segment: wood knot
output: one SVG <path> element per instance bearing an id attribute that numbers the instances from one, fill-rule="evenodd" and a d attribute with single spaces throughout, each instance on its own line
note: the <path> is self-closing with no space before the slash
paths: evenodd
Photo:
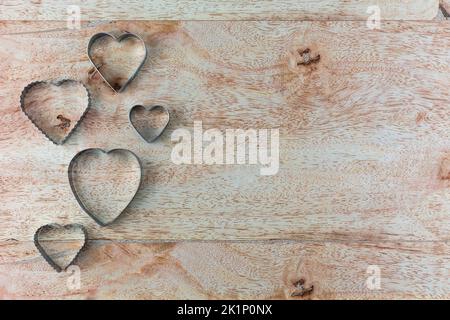
<path id="1" fill-rule="evenodd" d="M 99 73 L 98 73 L 97 69 L 94 68 L 96 67 L 92 67 L 92 68 L 88 70 L 88 81 L 94 80 L 98 80 L 100 77 Z M 98 68 L 100 69 L 102 66 L 101 64 Z"/>
<path id="2" fill-rule="evenodd" d="M 291 295 L 291 297 L 303 297 L 312 293 L 314 289 L 314 286 L 312 285 L 308 287 L 305 286 L 305 279 L 301 279 L 293 283 L 294 287 L 296 288 L 294 292 Z"/>
<path id="3" fill-rule="evenodd" d="M 320 54 L 314 54 L 316 55 L 311 54 L 311 49 L 307 48 L 302 50 L 301 49 L 297 50 L 298 53 L 300 57 L 300 61 L 297 61 L 297 66 L 314 64 L 319 62 L 321 58 Z"/>
<path id="4" fill-rule="evenodd" d="M 442 180 L 450 180 L 450 157 L 447 157 L 442 160 L 439 171 L 439 179 Z"/>
<path id="5" fill-rule="evenodd" d="M 63 130 L 70 128 L 71 120 L 67 118 L 66 118 L 62 115 L 58 115 L 57 118 L 61 123 L 57 125 L 56 126 Z"/>
<path id="6" fill-rule="evenodd" d="M 418 124 L 418 125 L 423 122 L 426 122 L 428 119 L 427 113 L 425 112 L 419 112 L 416 117 L 416 124 Z"/>

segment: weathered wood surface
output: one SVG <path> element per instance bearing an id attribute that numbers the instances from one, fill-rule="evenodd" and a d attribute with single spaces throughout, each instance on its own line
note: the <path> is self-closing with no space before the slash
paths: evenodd
<path id="1" fill-rule="evenodd" d="M 119 0 L 107 1 L 100 0 L 90 1 L 73 0 L 69 1 L 53 0 L 28 1 L 18 0 L 8 0 L 0 2 L 0 20 L 66 20 L 73 11 L 68 10 L 68 6 L 76 5 L 80 7 L 81 19 L 86 20 L 366 20 L 373 12 L 369 7 L 378 6 L 380 10 L 380 19 L 385 20 L 431 20 L 437 15 L 439 0 L 356 0 L 352 1 L 344 0 L 282 0 L 278 1 L 264 0 L 260 1 L 240 0 L 225 1 L 219 0 L 186 0 L 178 1 L 164 0 L 142 1 L 123 1 Z"/>
<path id="2" fill-rule="evenodd" d="M 30 240 L 38 226 L 53 222 L 64 224 L 78 222 L 89 226 L 91 239 L 211 239 L 215 240 L 250 239 L 353 240 L 448 240 L 450 229 L 448 214 L 450 207 L 450 91 L 450 23 L 387 22 L 381 31 L 367 29 L 364 22 L 123 22 L 85 25 L 81 31 L 65 30 L 65 22 L 3 22 L 0 29 L 0 169 L 0 239 Z M 78 206 L 70 190 L 66 167 L 77 152 L 87 147 L 130 148 L 144 163 L 144 183 L 135 200 L 116 224 L 101 229 Z M 204 129 L 213 128 L 280 128 L 280 169 L 276 176 L 260 176 L 258 165 L 207 166 L 203 165 L 174 165 L 169 158 L 173 147 L 170 136 L 176 128 L 192 128 L 194 120 L 202 120 Z M 83 81 L 91 91 L 94 103 L 83 122 L 64 146 L 55 146 L 44 138 L 19 110 L 19 95 L 30 81 L 68 77 Z M 92 70 L 86 54 L 87 41 L 96 32 L 120 29 L 135 32 L 144 38 L 149 48 L 149 58 L 141 73 L 124 93 L 114 94 Z M 173 114 L 168 129 L 158 141 L 150 145 L 142 141 L 128 122 L 128 111 L 134 104 L 164 104 Z M 318 62 L 303 66 L 298 51 L 307 48 L 320 57 Z"/>
<path id="3" fill-rule="evenodd" d="M 108 241 L 93 241 L 77 260 L 81 271 L 79 290 L 74 286 L 76 278 L 70 273 L 57 273 L 39 256 L 31 243 L 1 243 L 0 248 L 0 299 L 21 298 L 39 299 L 52 298 L 98 298 L 109 299 L 119 297 L 125 299 L 289 299 L 401 299 L 419 298 L 450 299 L 450 244 L 442 242 L 436 243 L 325 243 L 306 243 L 282 241 L 250 243 L 207 243 L 203 242 L 169 243 L 115 243 Z M 299 291 L 294 284 L 303 279 L 305 288 L 313 287 L 313 291 L 307 295 L 294 297 Z M 376 281 L 372 281 L 374 266 L 379 268 L 380 286 L 377 290 Z"/>

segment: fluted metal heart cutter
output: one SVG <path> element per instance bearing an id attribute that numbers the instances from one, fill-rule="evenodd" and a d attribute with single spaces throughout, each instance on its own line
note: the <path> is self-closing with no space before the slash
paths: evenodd
<path id="1" fill-rule="evenodd" d="M 61 80 L 37 81 L 28 84 L 22 91 L 20 98 L 20 106 L 21 110 L 41 133 L 50 141 L 57 145 L 61 145 L 68 139 L 78 126 L 83 119 L 90 108 L 91 104 L 91 96 L 89 91 L 85 85 L 82 82 L 70 79 L 63 79 Z M 86 96 L 85 95 L 86 104 L 81 113 L 70 116 L 68 115 L 73 112 L 75 106 L 66 106 L 69 108 L 67 114 L 61 114 L 55 115 L 54 121 L 58 120 L 59 124 L 55 125 L 51 125 L 47 120 L 48 123 L 43 123 L 42 119 L 41 119 L 28 110 L 27 95 L 34 89 L 40 86 L 51 85 L 49 86 L 61 87 L 68 84 L 73 84 L 80 85 L 84 88 Z M 32 99 L 30 103 L 32 105 L 40 102 Z M 48 97 L 44 97 L 43 100 L 48 100 Z M 58 139 L 58 135 L 61 135 L 61 139 Z"/>
<path id="2" fill-rule="evenodd" d="M 69 165 L 68 170 L 68 177 L 70 186 L 76 200 L 82 209 L 95 221 L 101 226 L 107 226 L 115 222 L 120 216 L 128 207 L 134 199 L 142 183 L 143 173 L 143 167 L 141 162 L 139 158 L 136 154 L 129 150 L 125 149 L 114 149 L 107 151 L 105 151 L 99 148 L 89 148 L 81 151 L 74 156 Z M 137 185 L 136 189 L 134 193 L 124 208 L 118 212 L 116 216 L 108 221 L 103 221 L 100 217 L 96 215 L 94 211 L 89 209 L 80 196 L 74 183 L 74 168 L 78 161 L 80 157 L 86 154 L 91 152 L 96 153 L 102 153 L 106 155 L 116 153 L 127 153 L 136 159 L 140 170 L 139 181 Z"/>
<path id="3" fill-rule="evenodd" d="M 45 260 L 58 272 L 60 272 L 66 269 L 71 265 L 72 265 L 86 246 L 87 238 L 88 240 L 88 235 L 87 231 L 83 225 L 77 224 L 70 224 L 62 226 L 58 224 L 49 224 L 39 227 L 34 235 L 34 243 L 36 247 Z M 65 266 L 61 266 L 49 255 L 40 242 L 40 237 L 43 232 L 46 232 L 53 229 L 63 229 L 67 230 L 74 229 L 78 229 L 82 232 L 83 236 L 83 243 L 69 263 Z"/>
<path id="4" fill-rule="evenodd" d="M 147 48 L 145 43 L 143 39 L 137 35 L 129 32 L 122 33 L 121 35 L 117 36 L 112 33 L 102 32 L 103 33 L 98 33 L 92 36 L 88 44 L 87 54 L 96 71 L 99 73 L 102 78 L 108 85 L 111 89 L 117 93 L 124 91 L 127 86 L 136 76 L 144 64 L 146 60 L 147 56 Z M 138 40 L 142 43 L 144 50 L 144 56 L 140 64 L 133 73 L 126 81 L 123 85 L 119 87 L 115 86 L 111 83 L 108 80 L 105 76 L 100 70 L 101 66 L 95 64 L 94 60 L 92 56 L 91 50 L 95 42 L 105 37 L 109 37 L 116 41 L 120 43 L 122 41 L 129 38 L 134 38 Z"/>
<path id="5" fill-rule="evenodd" d="M 147 107 L 140 105 L 136 105 L 130 109 L 129 116 L 129 120 L 131 124 L 135 130 L 146 142 L 150 143 L 156 140 L 163 132 L 166 128 L 168 124 L 170 119 L 170 115 L 167 109 L 163 106 L 158 105 Z M 138 113 L 142 111 L 149 113 L 156 110 L 162 111 L 165 117 L 164 121 L 161 126 L 157 127 L 152 127 L 147 123 L 143 126 L 138 125 L 139 120 L 138 119 Z"/>

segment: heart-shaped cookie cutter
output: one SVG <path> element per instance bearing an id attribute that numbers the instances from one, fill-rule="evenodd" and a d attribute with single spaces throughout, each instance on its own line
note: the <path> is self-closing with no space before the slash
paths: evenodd
<path id="1" fill-rule="evenodd" d="M 170 121 L 170 114 L 168 110 L 168 109 L 163 106 L 159 105 L 155 105 L 150 107 L 148 107 L 141 105 L 135 105 L 130 109 L 129 114 L 129 121 L 132 126 L 141 138 L 148 143 L 150 143 L 154 142 L 157 138 L 161 136 L 164 131 L 167 127 Z M 167 116 L 167 121 L 163 126 L 159 128 L 155 128 L 152 132 L 152 134 L 151 138 L 147 139 L 138 129 L 135 125 L 133 119 L 132 115 L 138 108 L 142 108 L 150 112 L 156 109 L 161 109 Z"/>
<path id="2" fill-rule="evenodd" d="M 73 133 L 81 122 L 90 108 L 91 106 L 91 96 L 89 91 L 85 85 L 81 82 L 76 80 L 68 79 L 63 79 L 61 80 L 35 81 L 27 85 L 23 90 L 20 97 L 20 106 L 21 110 L 39 131 L 49 140 L 56 145 L 60 145 L 64 144 L 67 140 Z M 32 119 L 25 109 L 25 98 L 27 94 L 34 86 L 42 84 L 51 84 L 55 86 L 59 87 L 67 83 L 73 83 L 80 84 L 85 88 L 88 100 L 88 103 L 85 110 L 76 122 L 74 126 L 70 132 L 59 142 L 54 140 Z"/>
<path id="3" fill-rule="evenodd" d="M 85 249 L 88 237 L 87 231 L 83 225 L 79 224 L 69 224 L 64 226 L 57 224 L 48 224 L 38 228 L 34 235 L 34 243 L 39 252 L 46 261 L 58 272 L 62 272 L 75 262 L 81 252 Z M 68 230 L 68 229 L 77 228 L 81 230 L 84 235 L 83 244 L 72 259 L 64 269 L 59 264 L 54 261 L 41 245 L 39 237 L 42 232 L 50 229 L 54 229 L 56 228 L 62 228 Z"/>
<path id="4" fill-rule="evenodd" d="M 81 151 L 76 154 L 72 159 L 68 167 L 68 177 L 70 186 L 76 200 L 80 206 L 95 222 L 101 226 L 107 226 L 115 222 L 128 207 L 132 202 L 136 196 L 142 184 L 143 176 L 143 168 L 142 163 L 138 156 L 133 152 L 127 149 L 118 148 L 105 151 L 99 148 L 90 148 Z M 119 212 L 116 217 L 111 220 L 107 222 L 102 221 L 99 217 L 86 207 L 79 195 L 74 184 L 73 170 L 74 166 L 79 158 L 84 154 L 90 152 L 100 152 L 106 154 L 110 154 L 116 152 L 126 152 L 132 155 L 137 161 L 139 166 L 140 172 L 140 177 L 138 186 L 134 194 L 124 209 Z"/>
<path id="5" fill-rule="evenodd" d="M 129 32 L 125 32 L 118 36 L 112 33 L 105 32 L 101 32 L 96 34 L 92 36 L 88 44 L 87 53 L 90 61 L 94 67 L 96 72 L 98 72 L 102 78 L 114 92 L 119 93 L 125 90 L 125 89 L 129 84 L 137 75 L 143 66 L 147 58 L 147 54 L 148 54 L 146 45 L 143 39 L 137 35 Z M 144 48 L 144 57 L 140 64 L 134 72 L 121 87 L 117 90 L 106 78 L 99 69 L 100 67 L 95 64 L 92 58 L 91 51 L 93 44 L 100 39 L 105 37 L 109 37 L 120 43 L 123 40 L 130 38 L 134 38 L 139 40 L 142 44 Z"/>

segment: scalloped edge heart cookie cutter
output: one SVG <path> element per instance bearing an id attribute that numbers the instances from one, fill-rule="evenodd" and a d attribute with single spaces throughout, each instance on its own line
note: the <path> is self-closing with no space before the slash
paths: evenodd
<path id="1" fill-rule="evenodd" d="M 88 44 L 87 53 L 89 59 L 92 64 L 97 72 L 99 73 L 102 78 L 113 91 L 117 93 L 123 92 L 125 89 L 137 75 L 142 68 L 147 58 L 148 52 L 147 47 L 143 39 L 134 33 L 126 32 L 123 33 L 118 36 L 112 33 L 106 32 L 102 32 L 96 34 L 91 37 Z M 116 89 L 106 78 L 99 69 L 102 66 L 97 66 L 92 59 L 91 50 L 94 43 L 104 37 L 109 37 L 119 43 L 124 40 L 128 38 L 134 38 L 139 40 L 142 44 L 144 48 L 144 56 L 140 64 L 133 73 L 119 89 Z"/>
<path id="2" fill-rule="evenodd" d="M 53 80 L 39 81 L 35 81 L 27 85 L 23 90 L 20 96 L 20 106 L 21 110 L 39 131 L 50 141 L 56 145 L 60 145 L 64 144 L 67 140 L 73 133 L 82 121 L 89 110 L 92 102 L 90 93 L 86 86 L 80 81 L 75 80 L 71 79 L 64 79 L 60 80 Z M 78 119 L 73 127 L 61 141 L 56 141 L 45 132 L 30 116 L 25 109 L 25 98 L 27 94 L 34 86 L 42 84 L 51 84 L 57 87 L 60 87 L 64 84 L 69 82 L 79 84 L 80 84 L 85 88 L 88 100 L 87 105 L 84 111 Z"/>
<path id="3" fill-rule="evenodd" d="M 160 137 L 167 127 L 170 121 L 170 114 L 167 108 L 163 106 L 159 105 L 149 106 L 151 107 L 144 106 L 139 104 L 132 107 L 129 112 L 129 121 L 132 126 L 137 133 L 142 139 L 148 143 L 152 143 Z M 163 126 L 159 128 L 155 128 L 152 133 L 153 133 L 152 137 L 148 139 L 148 137 L 145 137 L 138 129 L 135 125 L 132 116 L 133 112 L 135 112 L 137 108 L 141 108 L 149 112 L 150 112 L 156 109 L 161 109 L 167 116 L 167 121 Z"/>
<path id="4" fill-rule="evenodd" d="M 88 238 L 88 234 L 86 229 L 83 225 L 79 224 L 72 224 L 62 225 L 54 223 L 55 224 L 47 224 L 38 228 L 34 235 L 34 243 L 39 252 L 49 265 L 53 267 L 57 272 L 61 272 L 65 270 L 74 263 L 86 246 Z M 54 229 L 57 228 L 61 228 L 66 230 L 74 228 L 80 229 L 83 233 L 84 237 L 82 246 L 80 248 L 70 262 L 64 268 L 54 261 L 51 257 L 45 250 L 40 243 L 39 237 L 42 232 L 49 229 Z"/>
<path id="5" fill-rule="evenodd" d="M 76 154 L 72 159 L 68 167 L 68 177 L 70 186 L 76 200 L 80 206 L 95 222 L 101 226 L 106 226 L 110 225 L 116 221 L 129 206 L 135 198 L 142 184 L 143 178 L 143 168 L 142 163 L 138 156 L 133 152 L 127 149 L 118 148 L 105 151 L 99 148 L 89 148 L 81 151 Z M 73 168 L 77 161 L 79 157 L 88 152 L 99 152 L 103 153 L 107 155 L 116 152 L 125 152 L 131 154 L 137 161 L 140 170 L 140 174 L 139 183 L 133 195 L 126 206 L 113 219 L 105 222 L 101 220 L 98 216 L 86 207 L 82 200 L 79 196 L 74 184 L 73 172 Z"/>

